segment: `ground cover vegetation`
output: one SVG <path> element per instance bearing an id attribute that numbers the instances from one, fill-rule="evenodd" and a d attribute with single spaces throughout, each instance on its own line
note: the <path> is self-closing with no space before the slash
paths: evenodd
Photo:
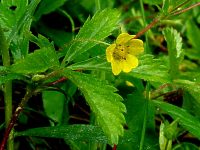
<path id="1" fill-rule="evenodd" d="M 200 52 L 200 0 L 72 0 L 0 0 L 0 92 L 0 150 L 26 149 L 81 150 L 155 150 L 159 149 L 164 150 L 198 150 L 200 146 Z"/>

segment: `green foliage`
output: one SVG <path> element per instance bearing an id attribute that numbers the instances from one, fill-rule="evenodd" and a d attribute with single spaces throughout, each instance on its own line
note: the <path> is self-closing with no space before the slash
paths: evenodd
<path id="1" fill-rule="evenodd" d="M 22 17 L 25 12 L 25 9 L 28 5 L 28 0 L 15 1 L 11 0 L 2 0 L 0 4 L 0 12 L 1 10 L 0 18 L 0 22 L 2 27 L 7 28 L 7 30 L 11 31 L 11 30 L 15 25 L 17 21 L 18 23 L 18 20 Z"/>
<path id="2" fill-rule="evenodd" d="M 53 0 L 42 0 L 38 7 L 38 8 L 34 16 L 36 16 L 34 17 L 38 20 L 42 15 L 50 13 L 54 11 L 58 8 L 62 6 L 67 0 L 61 0 L 57 1 Z"/>
<path id="3" fill-rule="evenodd" d="M 156 101 L 152 101 L 153 104 L 161 109 L 166 112 L 175 119 L 178 119 L 180 124 L 191 133 L 197 137 L 199 140 L 200 138 L 200 121 L 196 118 L 183 109 L 180 108 L 176 106 L 162 102 Z"/>
<path id="4" fill-rule="evenodd" d="M 27 131 L 17 132 L 16 131 L 15 136 L 32 136 L 43 137 L 60 138 L 64 138 L 68 140 L 78 141 L 89 142 L 87 141 L 103 142 L 107 142 L 107 139 L 102 131 L 99 127 L 90 125 L 70 125 L 68 126 L 62 126 L 48 127 L 36 128 L 25 130 Z"/>
<path id="5" fill-rule="evenodd" d="M 144 4 L 145 3 L 152 5 L 162 4 L 162 1 L 164 0 L 144 0 Z"/>
<path id="6" fill-rule="evenodd" d="M 200 40 L 199 19 L 200 9 L 196 7 L 192 11 L 188 11 L 193 7 L 199 5 L 198 1 L 184 0 L 143 0 L 138 1 L 126 0 L 117 1 L 113 0 L 77 0 L 73 1 L 63 0 L 58 1 L 48 0 L 0 0 L 0 48 L 1 52 L 0 63 L 0 126 L 1 136 L 9 123 L 12 114 L 11 110 L 20 104 L 23 114 L 14 114 L 13 125 L 15 137 L 20 137 L 20 140 L 12 140 L 12 132 L 8 143 L 15 144 L 15 149 L 57 149 L 67 145 L 72 150 L 108 150 L 107 144 L 112 146 L 116 143 L 119 150 L 148 149 L 154 150 L 161 149 L 181 149 L 182 147 L 190 149 L 197 149 L 195 142 L 200 140 L 200 128 L 199 124 L 200 114 L 200 63 L 199 38 Z M 129 73 L 122 73 L 117 76 L 112 75 L 112 68 L 106 57 L 106 49 L 110 43 L 114 43 L 121 32 L 126 32 L 138 36 L 145 44 L 145 53 L 138 56 L 139 66 L 135 68 Z M 0 139 L 5 138 L 9 135 L 5 135 Z M 188 141 L 187 136 L 192 137 Z M 12 101 L 7 101 L 8 97 Z M 0 144 L 0 149 L 4 149 Z M 8 146 L 6 149 L 11 150 Z"/>
<path id="7" fill-rule="evenodd" d="M 60 124 L 62 124 L 63 118 L 64 109 L 65 103 L 66 100 L 64 95 L 61 92 L 57 91 L 44 91 L 42 94 L 43 105 L 44 109 L 46 115 L 55 121 Z"/>
<path id="8" fill-rule="evenodd" d="M 117 10 L 109 9 L 105 9 L 105 10 L 97 12 L 92 18 L 93 19 L 88 18 L 74 40 L 70 45 L 71 46 L 66 47 L 64 51 L 66 52 L 67 49 L 67 52 L 64 61 L 65 62 L 69 62 L 79 55 L 87 51 L 91 48 L 95 46 L 98 42 L 98 41 L 102 40 L 110 35 L 113 30 L 116 29 L 116 26 L 119 20 L 119 13 Z"/>
<path id="9" fill-rule="evenodd" d="M 28 6 L 28 2 L 27 0 L 15 1 L 7 0 L 9 1 L 2 1 L 0 4 L 0 11 L 2 12 L 0 15 L 0 22 L 2 26 L 5 30 L 6 31 L 5 34 L 9 45 L 11 41 L 12 42 L 10 48 L 11 48 L 11 52 L 14 58 L 14 61 L 18 60 L 24 57 L 28 54 L 28 47 L 29 41 L 24 36 L 24 31 L 26 31 L 30 30 L 32 19 L 31 17 L 34 12 L 35 8 L 36 10 L 37 4 L 41 1 L 39 0 L 33 0 Z"/>
<path id="10" fill-rule="evenodd" d="M 181 39 L 180 35 L 175 29 L 171 28 L 167 28 L 163 30 L 163 32 L 166 42 L 167 40 L 167 45 L 169 56 L 170 72 L 172 78 L 177 78 L 177 76 L 179 72 L 179 65 L 183 58 L 182 41 L 182 37 Z"/>
<path id="11" fill-rule="evenodd" d="M 123 129 L 123 124 L 125 123 L 125 119 L 122 113 L 126 112 L 126 109 L 124 105 L 121 101 L 122 101 L 122 99 L 118 94 L 114 93 L 117 89 L 112 86 L 108 85 L 105 81 L 101 81 L 88 75 L 76 72 L 66 71 L 65 71 L 64 75 L 74 82 L 83 93 L 91 109 L 94 112 L 98 125 L 99 123 L 105 133 L 108 137 L 109 141 L 112 144 L 117 144 L 118 142 L 118 137 L 119 135 L 123 135 L 124 130 Z"/>
<path id="12" fill-rule="evenodd" d="M 133 75 L 131 76 L 135 77 L 149 81 L 159 82 L 163 83 L 170 82 L 170 78 L 168 72 L 167 66 L 160 60 L 162 59 L 156 59 L 151 55 L 147 54 L 140 57 L 140 65 L 131 72 L 130 75 Z"/>
<path id="13" fill-rule="evenodd" d="M 111 71 L 110 65 L 109 64 L 106 60 L 105 56 L 104 55 L 102 56 L 97 56 L 84 61 L 79 62 L 71 65 L 66 68 L 68 68 L 74 70 L 80 70 L 78 69 L 83 70 L 81 69 L 88 70 L 102 70 Z"/>
<path id="14" fill-rule="evenodd" d="M 186 55 L 192 59 L 198 60 L 200 57 L 200 49 L 199 51 L 200 44 L 198 40 L 200 37 L 200 30 L 197 26 L 193 21 L 187 21 L 186 28 L 187 26 L 187 31 L 186 33 L 189 40 L 189 42 L 192 46 L 192 48 L 186 50 Z"/>
<path id="15" fill-rule="evenodd" d="M 181 87 L 185 88 L 185 90 L 187 90 L 197 101 L 199 106 L 200 102 L 200 83 L 198 82 L 194 82 L 187 80 L 177 80 L 174 82 L 178 83 Z"/>
<path id="16" fill-rule="evenodd" d="M 33 53 L 29 54 L 23 59 L 19 61 L 11 66 L 11 70 L 12 72 L 24 74 L 39 73 L 43 72 L 49 69 L 53 69 L 55 67 L 59 68 L 59 62 L 56 54 L 54 50 L 53 51 L 50 47 L 48 48 L 44 48 L 37 50 Z"/>
<path id="17" fill-rule="evenodd" d="M 128 95 L 127 99 L 125 100 L 125 104 L 127 109 L 127 113 L 125 116 L 127 123 L 128 128 L 129 129 L 125 130 L 125 133 L 123 137 L 120 141 L 117 149 L 122 150 L 127 149 L 125 150 L 139 149 L 140 147 L 140 142 L 142 134 L 142 129 L 144 121 L 144 115 L 146 107 L 145 106 L 147 101 L 144 97 L 139 91 L 136 91 L 132 94 Z M 153 121 L 150 114 L 152 113 L 151 110 L 150 108 L 148 114 L 148 119 L 147 121 L 149 126 L 147 131 L 152 133 L 148 135 L 145 138 L 145 148 L 143 149 L 147 149 L 147 147 L 151 148 L 153 150 L 153 149 L 157 149 L 159 148 L 155 145 L 157 144 L 156 136 L 154 133 L 153 129 L 150 128 L 150 125 L 152 122 Z"/>

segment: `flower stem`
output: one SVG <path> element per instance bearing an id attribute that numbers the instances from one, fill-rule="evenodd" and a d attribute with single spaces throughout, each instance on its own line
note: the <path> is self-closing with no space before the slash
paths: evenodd
<path id="1" fill-rule="evenodd" d="M 154 25 L 158 23 L 160 19 L 156 18 L 152 21 L 152 22 L 145 27 L 145 28 L 138 32 L 134 38 L 135 39 L 136 39 L 142 35 L 147 31 L 153 27 Z"/>
<path id="2" fill-rule="evenodd" d="M 8 127 L 10 119 L 12 115 L 12 81 L 5 82 L 3 90 L 4 94 L 5 111 L 5 123 L 6 127 Z M 9 47 L 4 34 L 3 30 L 0 25 L 0 50 L 2 54 L 2 56 L 3 66 L 7 67 L 10 66 L 10 60 Z M 14 149 L 14 145 L 13 132 L 11 132 L 11 133 L 8 140 L 7 147 L 8 150 L 12 150 Z"/>

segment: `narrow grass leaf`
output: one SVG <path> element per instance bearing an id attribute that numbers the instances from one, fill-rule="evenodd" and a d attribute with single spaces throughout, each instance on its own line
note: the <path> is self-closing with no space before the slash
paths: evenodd
<path id="1" fill-rule="evenodd" d="M 163 102 L 157 101 L 152 101 L 153 104 L 161 109 L 167 113 L 172 117 L 174 118 L 172 119 L 179 119 L 180 124 L 191 133 L 199 139 L 200 139 L 200 121 L 196 118 L 190 114 L 185 110 L 176 106 L 174 106 L 174 105 Z"/>

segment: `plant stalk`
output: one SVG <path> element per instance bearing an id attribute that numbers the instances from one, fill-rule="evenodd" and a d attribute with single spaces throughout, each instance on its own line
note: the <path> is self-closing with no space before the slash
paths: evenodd
<path id="1" fill-rule="evenodd" d="M 168 18 L 172 16 L 178 15 L 180 14 L 188 11 L 195 7 L 200 6 L 200 2 L 196 3 L 184 9 L 176 11 L 177 12 L 171 12 L 173 13 L 166 16 L 160 16 L 156 18 L 154 18 L 154 20 L 144 28 L 140 31 L 138 32 L 134 38 L 135 39 L 136 39 L 141 36 L 150 29 L 154 26 L 161 20 L 165 18 Z"/>
<path id="2" fill-rule="evenodd" d="M 27 91 L 24 97 L 19 105 L 15 111 L 7 127 L 2 141 L 0 146 L 0 150 L 4 150 L 5 148 L 6 143 L 9 139 L 10 135 L 12 132 L 12 130 L 19 116 L 19 115 L 23 109 L 25 105 L 29 99 L 33 94 L 34 92 L 29 89 L 27 89 Z"/>
<path id="3" fill-rule="evenodd" d="M 5 115 L 5 123 L 6 127 L 8 127 L 10 120 L 12 116 L 12 81 L 9 81 L 5 83 L 3 89 L 4 95 Z M 3 67 L 4 66 L 6 67 L 10 66 L 10 60 L 9 47 L 5 36 L 3 30 L 0 25 L 0 50 L 2 54 Z M 14 142 L 13 133 L 11 130 L 11 133 L 8 139 L 7 148 L 9 150 L 13 150 L 14 148 Z"/>

